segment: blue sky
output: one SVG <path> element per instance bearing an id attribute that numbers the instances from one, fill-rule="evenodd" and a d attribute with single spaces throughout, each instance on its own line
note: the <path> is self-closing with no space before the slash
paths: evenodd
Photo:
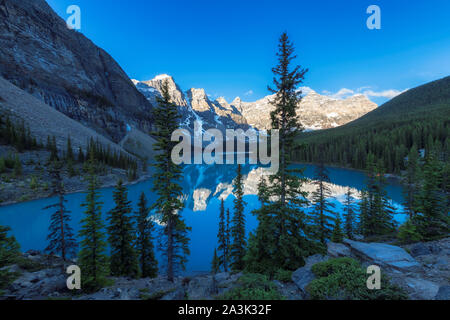
<path id="1" fill-rule="evenodd" d="M 276 63 L 275 56 L 278 37 L 283 31 L 287 31 L 297 50 L 297 63 L 310 69 L 304 84 L 318 92 L 331 95 L 344 96 L 358 92 L 366 93 L 375 102 L 382 103 L 397 92 L 450 75 L 450 0 L 421 1 L 417 0 L 344 0 L 339 1 L 235 0 L 224 1 L 212 0 L 109 0 L 47 0 L 51 7 L 65 19 L 69 16 L 66 12 L 67 6 L 75 4 L 81 8 L 82 27 L 81 32 L 113 56 L 132 79 L 147 80 L 161 73 L 171 74 L 184 91 L 192 87 L 203 88 L 213 97 L 224 96 L 228 101 L 239 95 L 244 101 L 253 101 L 269 94 L 267 87 L 272 81 L 271 67 Z M 366 25 L 368 5 L 377 4 L 381 10 L 381 30 L 369 30 Z"/>

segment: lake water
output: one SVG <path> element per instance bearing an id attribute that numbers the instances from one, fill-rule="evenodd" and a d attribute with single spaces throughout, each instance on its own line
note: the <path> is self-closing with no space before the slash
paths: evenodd
<path id="1" fill-rule="evenodd" d="M 236 175 L 236 165 L 189 165 L 184 168 L 183 177 L 183 191 L 186 201 L 186 206 L 182 213 L 192 230 L 190 234 L 190 245 L 191 253 L 187 267 L 187 274 L 209 271 L 211 259 L 217 242 L 218 218 L 221 199 L 225 199 L 225 207 L 233 211 L 232 181 Z M 39 250 L 44 250 L 47 244 L 46 237 L 49 224 L 51 211 L 41 210 L 46 206 L 55 202 L 55 198 L 37 200 L 8 206 L 0 207 L 0 225 L 10 226 L 13 234 L 20 243 L 23 252 L 32 249 Z M 341 203 L 344 198 L 347 187 L 351 187 L 355 193 L 365 187 L 365 175 L 359 171 L 336 168 L 329 168 L 331 184 L 330 185 L 336 205 L 336 210 L 342 211 Z M 247 204 L 245 208 L 246 218 L 246 231 L 249 232 L 255 229 L 257 222 L 251 211 L 260 207 L 257 198 L 257 186 L 264 169 L 255 165 L 243 165 L 245 200 Z M 67 194 L 67 206 L 72 213 L 72 226 L 77 233 L 80 228 L 80 222 L 83 216 L 83 208 L 79 207 L 85 198 L 85 193 Z M 155 197 L 151 190 L 151 181 L 146 181 L 128 187 L 129 197 L 135 208 L 141 192 L 145 192 L 150 204 Z M 395 181 L 388 181 L 387 192 L 396 207 L 401 209 L 402 197 L 401 186 Z M 106 188 L 101 190 L 102 201 L 104 202 L 103 215 L 113 207 L 112 194 L 113 188 Z M 298 167 L 306 167 L 305 174 L 306 178 L 313 178 L 314 165 L 298 165 Z M 406 217 L 402 214 L 398 214 L 395 219 L 401 223 Z M 314 185 L 308 184 L 304 187 L 308 191 L 314 191 Z"/>

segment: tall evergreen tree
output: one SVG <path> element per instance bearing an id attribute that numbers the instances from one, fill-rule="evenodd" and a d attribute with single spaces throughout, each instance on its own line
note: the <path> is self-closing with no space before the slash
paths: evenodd
<path id="1" fill-rule="evenodd" d="M 393 216 L 395 212 L 390 200 L 387 195 L 386 189 L 386 180 L 384 174 L 383 166 L 381 162 L 375 163 L 373 154 L 369 154 L 367 162 L 368 162 L 367 177 L 367 191 L 369 208 L 368 209 L 365 223 L 366 225 L 366 236 L 376 236 L 388 234 L 395 230 L 395 224 L 393 220 Z"/>
<path id="2" fill-rule="evenodd" d="M 257 218 L 258 222 L 258 226 L 255 232 L 250 233 L 248 244 L 248 250 L 245 259 L 246 271 L 253 273 L 259 273 L 268 275 L 272 278 L 280 268 L 279 262 L 276 261 L 278 247 L 276 237 L 278 233 L 278 226 L 274 223 L 275 219 L 275 215 L 273 213 L 273 209 L 276 209 L 275 204 L 271 203 L 266 178 L 263 176 L 260 181 L 258 187 L 258 198 L 261 204 L 261 208 L 252 212 Z"/>
<path id="3" fill-rule="evenodd" d="M 228 228 L 226 219 L 225 214 L 224 200 L 222 198 L 219 216 L 219 221 L 218 240 L 219 244 L 218 249 L 220 253 L 219 257 L 221 266 L 223 266 L 224 271 L 228 273 L 228 266 L 229 246 L 229 242 Z"/>
<path id="4" fill-rule="evenodd" d="M 127 198 L 127 190 L 122 180 L 119 180 L 113 193 L 113 197 L 115 206 L 110 212 L 109 210 L 107 219 L 109 223 L 108 230 L 108 239 L 111 253 L 110 260 L 110 270 L 112 275 L 119 276 L 136 277 L 138 274 L 138 269 L 137 256 L 133 244 L 135 240 L 134 228 L 131 215 L 132 209 L 130 203 Z"/>
<path id="5" fill-rule="evenodd" d="M 17 260 L 20 255 L 20 247 L 17 241 L 14 236 L 9 236 L 8 234 L 11 229 L 0 225 L 0 297 L 2 294 L 2 290 L 6 287 L 16 278 L 16 274 L 8 270 L 8 268 L 4 269 L 4 267 L 14 264 Z"/>
<path id="6" fill-rule="evenodd" d="M 153 234 L 154 226 L 153 220 L 149 219 L 149 209 L 147 205 L 147 201 L 144 193 L 142 193 L 138 205 L 138 211 L 136 216 L 137 226 L 137 233 L 136 246 L 138 257 L 141 274 L 142 278 L 153 278 L 157 276 L 158 270 L 158 263 L 155 257 L 152 232 Z"/>
<path id="7" fill-rule="evenodd" d="M 352 192 L 350 187 L 348 187 L 344 204 L 344 222 L 345 232 L 346 236 L 350 239 L 354 239 L 355 229 L 355 213 L 356 211 L 354 205 L 354 200 Z"/>
<path id="8" fill-rule="evenodd" d="M 271 114 L 272 128 L 279 131 L 280 160 L 278 172 L 270 177 L 268 182 L 260 194 L 265 203 L 260 209 L 253 213 L 263 216 L 257 220 L 271 220 L 257 228 L 251 250 L 253 252 L 263 250 L 256 255 L 250 255 L 272 259 L 273 268 L 281 269 L 294 270 L 304 264 L 304 257 L 310 254 L 312 249 L 312 243 L 305 237 L 305 215 L 303 208 L 307 205 L 306 192 L 301 190 L 305 180 L 301 178 L 304 170 L 297 170 L 289 168 L 291 161 L 291 154 L 294 147 L 294 138 L 303 130 L 297 115 L 297 107 L 301 100 L 302 94 L 298 87 L 302 82 L 307 71 L 299 66 L 291 67 L 292 61 L 296 58 L 293 45 L 288 38 L 287 34 L 283 33 L 279 40 L 278 65 L 273 69 L 275 89 L 268 87 L 270 91 L 276 95 L 273 101 L 275 108 Z M 273 233 L 273 243 L 277 248 L 276 252 L 271 252 L 271 246 L 258 242 L 263 240 L 262 230 L 272 225 L 276 227 Z"/>
<path id="9" fill-rule="evenodd" d="M 67 141 L 67 145 L 66 156 L 67 160 L 73 161 L 75 160 L 73 151 L 72 144 L 70 136 L 69 135 Z"/>
<path id="10" fill-rule="evenodd" d="M 332 197 L 330 188 L 325 183 L 330 182 L 328 170 L 327 169 L 322 162 L 315 167 L 314 183 L 318 188 L 312 193 L 313 209 L 313 233 L 315 238 L 319 240 L 323 244 L 325 244 L 327 240 L 331 238 L 333 227 L 335 220 L 335 214 L 332 209 L 336 206 L 329 200 Z"/>
<path id="11" fill-rule="evenodd" d="M 106 276 L 108 272 L 106 250 L 106 244 L 101 212 L 102 204 L 98 190 L 98 181 L 95 173 L 96 167 L 94 162 L 93 155 L 91 155 L 88 166 L 89 175 L 88 176 L 88 188 L 85 202 L 81 205 L 85 208 L 84 217 L 81 222 L 82 226 L 80 231 L 81 245 L 78 262 L 80 267 L 83 272 L 82 277 L 82 286 L 85 291 L 93 291 L 99 288 L 105 284 Z"/>
<path id="12" fill-rule="evenodd" d="M 0 269 L 4 267 L 13 263 L 20 254 L 20 246 L 14 236 L 10 236 L 7 234 L 11 231 L 11 227 L 1 226 L 0 224 Z"/>
<path id="13" fill-rule="evenodd" d="M 342 243 L 344 238 L 344 233 L 341 226 L 341 220 L 338 214 L 336 215 L 333 231 L 331 237 L 331 241 L 337 243 Z"/>
<path id="14" fill-rule="evenodd" d="M 369 198 L 367 190 L 362 190 L 360 194 L 361 201 L 359 203 L 359 216 L 358 231 L 361 235 L 366 236 L 370 235 L 370 231 L 369 210 L 370 212 Z"/>
<path id="15" fill-rule="evenodd" d="M 408 156 L 406 173 L 403 180 L 403 193 L 405 201 L 404 202 L 405 213 L 409 215 L 411 222 L 415 215 L 416 209 L 416 197 L 417 197 L 419 177 L 418 151 L 415 145 L 411 149 Z"/>
<path id="16" fill-rule="evenodd" d="M 220 258 L 217 253 L 217 249 L 215 247 L 213 258 L 211 264 L 211 270 L 214 275 L 218 273 L 220 270 L 221 263 Z"/>
<path id="17" fill-rule="evenodd" d="M 418 231 L 425 240 L 433 240 L 449 233 L 450 229 L 449 227 L 450 221 L 449 214 L 446 208 L 444 195 L 440 186 L 442 182 L 442 169 L 441 165 L 432 151 L 429 151 L 426 156 L 423 168 L 423 183 L 418 198 L 417 213 Z"/>
<path id="18" fill-rule="evenodd" d="M 59 254 L 64 261 L 69 258 L 76 256 L 77 243 L 75 239 L 73 230 L 70 224 L 71 219 L 70 214 L 71 213 L 66 207 L 67 200 L 65 198 L 65 192 L 61 176 L 61 170 L 62 164 L 59 162 L 54 162 L 51 167 L 50 172 L 49 171 L 52 181 L 52 195 L 57 196 L 59 200 L 55 203 L 45 207 L 44 210 L 52 209 L 55 208 L 56 210 L 51 216 L 51 220 L 49 228 L 49 233 L 47 237 L 49 244 L 45 250 L 49 254 L 54 255 Z"/>
<path id="19" fill-rule="evenodd" d="M 244 209 L 245 203 L 243 199 L 244 194 L 243 189 L 243 185 L 242 166 L 238 164 L 237 171 L 237 175 L 233 182 L 233 193 L 235 197 L 234 202 L 234 214 L 232 220 L 231 232 L 232 240 L 230 256 L 231 256 L 231 266 L 233 270 L 244 270 L 244 259 L 246 247 L 245 220 Z"/>
<path id="20" fill-rule="evenodd" d="M 186 224 L 181 215 L 184 204 L 181 199 L 182 195 L 182 188 L 180 184 L 181 174 L 182 171 L 181 166 L 174 163 L 171 158 L 172 149 L 176 144 L 171 138 L 173 132 L 178 129 L 179 121 L 179 117 L 177 106 L 171 102 L 167 82 L 164 82 L 162 89 L 162 98 L 158 98 L 158 106 L 154 108 L 154 113 L 153 115 L 156 129 L 155 136 L 157 141 L 154 145 L 154 149 L 157 154 L 155 157 L 156 162 L 155 167 L 153 191 L 157 193 L 157 199 L 152 207 L 161 218 L 161 222 L 164 226 L 161 239 L 160 248 L 166 258 L 167 272 L 167 277 L 169 281 L 173 281 L 175 272 L 179 269 L 184 269 L 187 258 L 190 252 L 188 247 L 189 239 L 187 234 L 190 229 Z"/>

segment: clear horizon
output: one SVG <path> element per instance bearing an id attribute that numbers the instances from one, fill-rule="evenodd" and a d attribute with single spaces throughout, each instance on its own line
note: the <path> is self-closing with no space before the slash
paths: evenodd
<path id="1" fill-rule="evenodd" d="M 82 18 L 82 33 L 108 52 L 121 66 L 130 78 L 142 81 L 151 79 L 160 74 L 170 74 L 184 91 L 190 88 L 204 88 L 213 100 L 223 95 L 229 102 L 238 96 L 245 101 L 255 101 L 269 94 L 267 87 L 272 82 L 271 67 L 275 65 L 278 36 L 286 30 L 296 47 L 297 58 L 296 63 L 310 70 L 303 85 L 311 88 L 318 93 L 340 98 L 359 93 L 363 93 L 379 105 L 405 90 L 450 75 L 450 23 L 448 17 L 450 2 L 442 0 L 436 1 L 432 5 L 418 1 L 391 1 L 381 0 L 376 3 L 381 8 L 381 30 L 369 30 L 365 24 L 369 15 L 365 12 L 372 1 L 347 1 L 345 6 L 336 2 L 322 1 L 311 3 L 304 1 L 279 1 L 276 6 L 267 1 L 229 1 L 224 3 L 201 1 L 177 2 L 168 3 L 164 1 L 112 1 L 106 4 L 102 1 L 79 0 L 75 3 L 70 0 L 48 0 L 49 5 L 64 19 L 70 16 L 65 12 L 68 6 L 74 4 L 81 8 Z"/>

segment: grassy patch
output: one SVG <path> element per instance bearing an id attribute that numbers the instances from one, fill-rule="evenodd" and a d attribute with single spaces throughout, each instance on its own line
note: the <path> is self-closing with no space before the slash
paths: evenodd
<path id="1" fill-rule="evenodd" d="M 16 259 L 15 263 L 22 269 L 29 272 L 34 272 L 42 270 L 46 268 L 45 266 L 38 262 L 34 261 L 30 259 L 25 258 L 25 257 L 20 256 Z"/>
<path id="2" fill-rule="evenodd" d="M 292 281 L 292 277 L 293 271 L 288 270 L 284 270 L 280 269 L 275 273 L 274 278 L 276 280 L 287 283 Z"/>
<path id="3" fill-rule="evenodd" d="M 238 286 L 232 289 L 224 294 L 215 298 L 219 300 L 282 300 L 283 298 L 281 294 L 278 291 L 274 283 L 270 281 L 268 277 L 264 275 L 258 274 L 244 274 L 237 282 Z"/>
<path id="4" fill-rule="evenodd" d="M 328 300 L 332 299 L 347 300 L 404 300 L 408 299 L 407 294 L 401 289 L 389 283 L 388 278 L 383 273 L 381 276 L 381 290 L 369 290 L 367 287 L 367 280 L 368 276 L 365 270 L 361 266 L 359 262 L 351 258 L 338 258 L 316 264 L 312 267 L 312 271 L 317 277 L 308 285 L 307 289 L 312 299 L 319 300 Z"/>
<path id="5" fill-rule="evenodd" d="M 149 294 L 149 293 L 141 292 L 140 297 L 141 300 L 159 300 L 165 296 L 166 295 L 174 291 L 175 291 L 175 289 L 172 289 L 168 290 L 163 290 L 159 291 Z M 148 292 L 148 290 L 146 291 Z"/>

